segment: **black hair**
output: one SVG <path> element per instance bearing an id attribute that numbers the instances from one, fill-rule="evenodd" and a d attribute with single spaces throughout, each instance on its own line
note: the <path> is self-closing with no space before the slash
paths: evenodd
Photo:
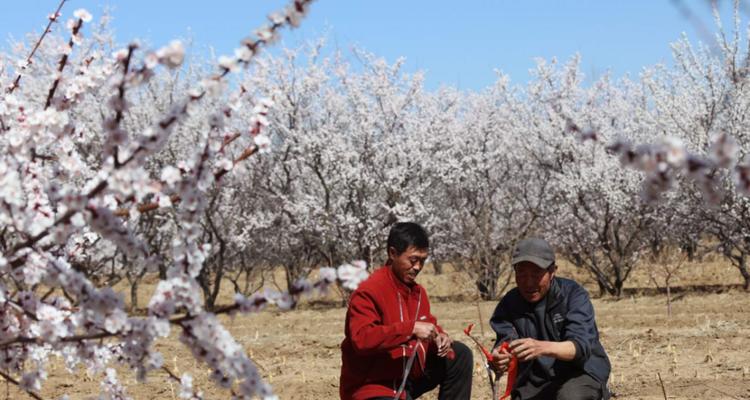
<path id="1" fill-rule="evenodd" d="M 427 233 L 422 226 L 413 222 L 401 222 L 393 225 L 388 235 L 387 244 L 388 248 L 392 247 L 396 250 L 397 254 L 401 254 L 407 249 L 412 246 L 418 249 L 429 249 L 429 241 Z"/>

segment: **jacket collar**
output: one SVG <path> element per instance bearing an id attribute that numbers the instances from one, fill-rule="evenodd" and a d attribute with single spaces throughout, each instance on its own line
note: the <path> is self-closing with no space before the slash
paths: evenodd
<path id="1" fill-rule="evenodd" d="M 562 300 L 561 291 L 559 286 L 558 277 L 554 277 L 550 285 L 550 288 L 546 296 L 547 302 L 546 309 L 549 310 L 557 306 Z"/>

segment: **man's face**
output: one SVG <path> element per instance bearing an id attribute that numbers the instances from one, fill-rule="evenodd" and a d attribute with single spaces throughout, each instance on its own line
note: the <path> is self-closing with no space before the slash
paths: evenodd
<path id="1" fill-rule="evenodd" d="M 419 249 L 413 246 L 409 246 L 406 250 L 399 254 L 397 252 L 395 248 L 391 247 L 388 250 L 389 258 L 391 262 L 391 267 L 397 278 L 407 285 L 411 286 L 415 284 L 416 278 L 419 273 L 422 269 L 428 256 L 428 249 Z"/>
<path id="2" fill-rule="evenodd" d="M 543 299 L 549 290 L 551 282 L 555 272 L 555 266 L 552 266 L 548 269 L 544 269 L 531 262 L 524 261 L 514 265 L 516 284 L 523 298 L 528 302 L 535 303 Z"/>

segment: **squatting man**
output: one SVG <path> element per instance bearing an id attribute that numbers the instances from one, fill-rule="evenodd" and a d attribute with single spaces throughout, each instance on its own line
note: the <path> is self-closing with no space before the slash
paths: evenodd
<path id="1" fill-rule="evenodd" d="M 453 340 L 437 323 L 437 319 L 431 314 L 429 300 L 426 290 L 415 281 L 423 268 L 429 252 L 429 241 L 425 230 L 417 223 L 405 222 L 395 224 L 390 231 L 387 241 L 387 262 L 360 285 L 351 295 L 345 321 L 345 338 L 341 345 L 342 363 L 340 382 L 340 396 L 342 400 L 391 399 L 413 399 L 439 386 L 439 400 L 470 400 L 471 394 L 473 359 L 471 350 L 463 344 Z"/>
<path id="2" fill-rule="evenodd" d="M 605 386 L 612 368 L 600 340 L 595 320 L 593 306 L 585 289 L 572 280 L 556 277 L 555 253 L 549 243 L 540 238 L 529 238 L 519 242 L 512 255 L 512 263 L 517 287 L 508 292 L 500 301 L 491 317 L 490 324 L 497 335 L 492 364 L 493 369 L 501 374 L 507 371 L 512 355 L 516 356 L 519 363 L 514 389 L 511 395 L 513 400 L 544 399 L 571 400 L 590 400 L 609 399 L 609 393 Z M 510 340 L 509 352 L 500 349 L 498 344 Z"/>

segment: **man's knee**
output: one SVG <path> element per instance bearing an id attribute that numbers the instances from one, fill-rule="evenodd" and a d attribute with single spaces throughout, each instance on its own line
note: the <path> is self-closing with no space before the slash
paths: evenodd
<path id="1" fill-rule="evenodd" d="M 590 376 L 584 373 L 578 376 L 573 377 L 565 381 L 558 390 L 556 400 L 600 400 L 602 396 L 602 385 Z"/>
<path id="2" fill-rule="evenodd" d="M 469 365 L 473 367 L 473 354 L 469 347 L 462 343 L 463 342 L 453 341 L 452 348 L 455 354 L 455 358 L 454 362 L 460 365 Z"/>

